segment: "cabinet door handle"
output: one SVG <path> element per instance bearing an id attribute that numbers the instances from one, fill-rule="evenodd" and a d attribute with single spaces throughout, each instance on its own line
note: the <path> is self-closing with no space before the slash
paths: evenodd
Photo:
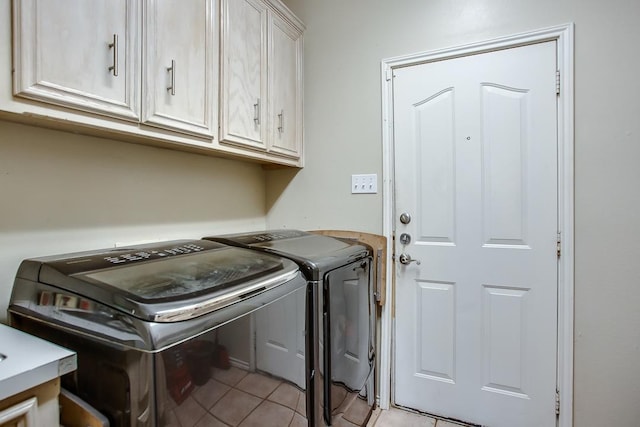
<path id="1" fill-rule="evenodd" d="M 260 125 L 260 100 L 258 97 L 257 102 L 258 103 L 253 104 L 254 108 L 254 121 L 256 125 Z"/>
<path id="2" fill-rule="evenodd" d="M 113 34 L 113 39 L 112 43 L 109 43 L 108 46 L 109 49 L 113 49 L 113 53 L 112 51 L 113 57 L 112 64 L 108 69 L 111 73 L 112 71 L 113 76 L 118 76 L 118 38 L 117 34 Z"/>
<path id="3" fill-rule="evenodd" d="M 282 109 L 280 114 L 278 114 L 279 122 L 278 130 L 281 135 L 284 131 L 284 109 L 283 111 Z"/>
<path id="4" fill-rule="evenodd" d="M 175 71 L 176 73 L 175 66 L 175 60 L 171 60 L 171 67 L 168 67 L 167 70 L 171 75 L 170 80 L 170 85 L 171 86 L 167 87 L 167 91 L 169 91 L 172 96 L 175 96 Z"/>

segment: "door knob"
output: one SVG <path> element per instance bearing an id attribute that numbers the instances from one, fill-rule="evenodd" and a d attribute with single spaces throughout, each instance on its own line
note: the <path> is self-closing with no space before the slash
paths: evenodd
<path id="1" fill-rule="evenodd" d="M 403 254 L 405 253 L 401 254 L 400 253 L 399 259 L 400 263 L 404 265 L 408 265 L 413 262 L 416 262 L 417 265 L 420 265 L 421 263 L 420 261 L 416 259 L 412 259 L 412 257 L 408 254 Z"/>
<path id="2" fill-rule="evenodd" d="M 405 212 L 400 215 L 400 222 L 405 225 L 410 223 L 411 219 L 411 216 L 407 213 Z"/>

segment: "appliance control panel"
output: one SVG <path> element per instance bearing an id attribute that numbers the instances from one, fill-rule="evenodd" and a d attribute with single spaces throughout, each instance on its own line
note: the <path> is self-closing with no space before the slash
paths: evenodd
<path id="1" fill-rule="evenodd" d="M 47 262 L 48 265 L 65 274 L 75 274 L 134 263 L 149 261 L 183 255 L 190 255 L 205 251 L 226 248 L 226 246 L 216 242 L 201 240 L 179 240 L 142 245 L 84 253 L 68 254 L 67 258 Z"/>
<path id="2" fill-rule="evenodd" d="M 206 249 L 204 246 L 193 243 L 183 245 L 170 247 L 166 248 L 162 248 L 145 250 L 141 251 L 129 252 L 122 254 L 111 254 L 104 257 L 104 260 L 114 264 L 119 264 L 142 260 L 162 258 L 177 255 L 187 254 L 202 251 Z"/>
<path id="3" fill-rule="evenodd" d="M 305 236 L 309 234 L 303 231 L 295 230 L 275 230 L 262 233 L 248 235 L 232 236 L 225 236 L 228 240 L 246 244 L 256 244 L 265 242 L 281 240 L 295 238 Z"/>

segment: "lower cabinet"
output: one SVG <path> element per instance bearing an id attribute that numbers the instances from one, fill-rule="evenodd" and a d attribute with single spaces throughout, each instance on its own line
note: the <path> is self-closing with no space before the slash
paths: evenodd
<path id="1" fill-rule="evenodd" d="M 59 405 L 58 397 L 61 391 L 60 377 L 77 369 L 77 358 L 75 353 L 0 322 L 0 341 L 2 345 L 0 357 L 0 427 L 8 427 L 37 426 L 42 427 L 59 426 Z"/>
<path id="2" fill-rule="evenodd" d="M 22 427 L 59 426 L 59 421 L 58 396 L 60 392 L 60 380 L 57 378 L 0 401 L 0 427 Z"/>

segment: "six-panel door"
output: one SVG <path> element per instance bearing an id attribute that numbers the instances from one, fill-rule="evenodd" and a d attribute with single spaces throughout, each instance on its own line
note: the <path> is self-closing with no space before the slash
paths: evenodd
<path id="1" fill-rule="evenodd" d="M 550 42 L 412 66 L 394 71 L 395 233 L 408 233 L 412 240 L 405 244 L 396 238 L 395 249 L 397 260 L 402 253 L 419 262 L 396 264 L 396 368 L 395 403 L 434 414 L 495 427 L 534 427 L 555 425 L 555 404 L 557 341 L 557 221 L 556 42 Z M 409 213 L 411 220 L 400 221 L 400 213 Z"/>

